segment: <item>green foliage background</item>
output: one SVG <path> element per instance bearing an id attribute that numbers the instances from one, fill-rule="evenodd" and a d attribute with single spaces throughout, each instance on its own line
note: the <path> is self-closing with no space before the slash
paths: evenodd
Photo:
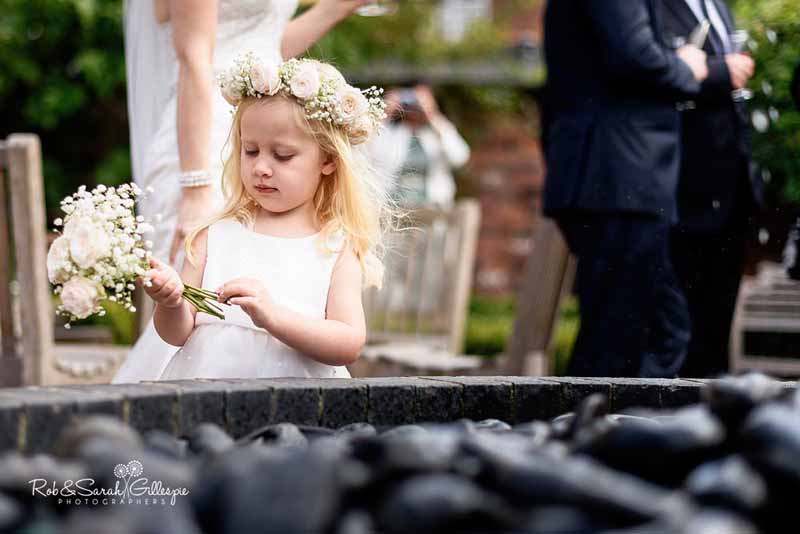
<path id="1" fill-rule="evenodd" d="M 15 132 L 35 132 L 42 138 L 48 212 L 51 218 L 55 216 L 59 200 L 83 183 L 89 186 L 99 183 L 114 184 L 130 180 L 122 14 L 122 0 L 0 0 L 0 136 Z M 477 23 L 470 29 L 463 43 L 449 44 L 438 40 L 434 17 L 434 2 L 403 3 L 397 15 L 378 19 L 352 16 L 310 50 L 309 55 L 331 61 L 347 70 L 357 69 L 369 63 L 401 62 L 414 65 L 462 59 L 492 60 L 503 46 L 497 24 L 488 22 Z M 474 114 L 506 109 L 512 112 L 517 103 L 517 94 L 506 87 L 482 90 L 461 89 L 441 92 L 453 95 L 447 108 L 469 110 Z M 501 22 L 517 6 L 538 0 L 514 0 L 496 19 Z"/>
<path id="2" fill-rule="evenodd" d="M 800 61 L 800 0 L 735 0 L 732 4 L 739 26 L 748 30 L 755 45 L 753 55 L 757 65 L 756 74 L 748 86 L 755 91 L 755 98 L 751 102 L 751 111 L 761 112 L 768 116 L 772 115 L 769 128 L 763 132 L 753 131 L 753 153 L 755 161 L 762 167 L 767 182 L 770 205 L 781 201 L 800 202 L 800 114 L 793 105 L 789 90 L 789 86 L 794 68 Z"/>
<path id="3" fill-rule="evenodd" d="M 81 183 L 119 183 L 130 179 L 125 91 L 125 74 L 121 18 L 122 0 L 0 0 L 0 100 L 2 136 L 15 132 L 36 132 L 42 139 L 47 202 L 52 216 L 59 200 L 71 192 Z"/>
<path id="4" fill-rule="evenodd" d="M 52 214 L 58 200 L 82 183 L 118 183 L 130 179 L 122 24 L 122 0 L 0 0 L 0 101 L 2 136 L 12 132 L 32 131 L 42 136 L 47 200 Z M 800 0 L 731 0 L 739 25 L 749 30 L 758 47 L 754 54 L 759 66 L 751 87 L 757 91 L 751 108 L 773 115 L 768 131 L 754 134 L 754 157 L 767 171 L 773 199 L 800 202 L 800 114 L 793 108 L 788 90 L 792 69 L 800 60 Z M 462 43 L 448 44 L 437 38 L 432 1 L 405 3 L 397 15 L 378 19 L 351 17 L 311 50 L 309 54 L 334 62 L 346 69 L 356 69 L 372 62 L 399 62 L 422 65 L 443 61 L 495 61 L 504 45 L 498 29 L 505 17 L 513 16 L 514 9 L 538 0 L 515 0 L 496 16 L 496 23 L 475 23 Z M 467 138 L 478 143 L 483 129 L 470 130 L 469 124 L 484 124 L 478 117 L 526 111 L 525 92 L 513 87 L 443 87 L 438 94 L 447 112 L 465 126 Z"/>

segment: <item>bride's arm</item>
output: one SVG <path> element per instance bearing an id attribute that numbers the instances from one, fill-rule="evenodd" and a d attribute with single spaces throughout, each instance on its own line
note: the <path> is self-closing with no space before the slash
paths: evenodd
<path id="1" fill-rule="evenodd" d="M 372 0 L 319 0 L 314 6 L 288 23 L 284 30 L 281 46 L 281 52 L 284 60 L 300 55 L 315 43 L 337 24 L 347 17 L 356 9 L 366 4 Z"/>
<path id="2" fill-rule="evenodd" d="M 213 75 L 213 54 L 215 43 L 218 1 L 170 0 L 169 15 L 173 33 L 173 42 L 179 65 L 177 92 L 177 111 L 176 115 L 178 151 L 181 171 L 208 170 L 211 139 Z M 193 221 L 205 217 L 212 208 L 212 195 L 210 186 L 183 188 L 179 209 L 177 226 L 170 253 L 170 262 L 174 262 L 178 249 L 182 246 L 186 231 Z"/>

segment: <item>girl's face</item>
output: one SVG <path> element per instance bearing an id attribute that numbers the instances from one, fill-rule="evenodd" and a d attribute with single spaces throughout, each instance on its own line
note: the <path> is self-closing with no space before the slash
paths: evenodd
<path id="1" fill-rule="evenodd" d="M 335 162 L 323 153 L 315 139 L 301 128 L 297 121 L 293 107 L 298 105 L 283 98 L 274 98 L 250 106 L 243 113 L 241 120 L 241 178 L 247 192 L 265 210 L 272 213 L 285 213 L 295 210 L 313 208 L 313 199 L 322 178 L 335 172 Z"/>

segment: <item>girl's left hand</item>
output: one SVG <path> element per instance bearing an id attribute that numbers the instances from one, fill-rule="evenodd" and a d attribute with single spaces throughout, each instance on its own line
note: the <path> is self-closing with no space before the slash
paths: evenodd
<path id="1" fill-rule="evenodd" d="M 250 317 L 257 327 L 267 329 L 267 327 L 273 306 L 273 302 L 268 292 L 261 281 L 249 278 L 237 278 L 226 283 L 216 290 L 219 296 L 219 301 L 240 306 Z"/>

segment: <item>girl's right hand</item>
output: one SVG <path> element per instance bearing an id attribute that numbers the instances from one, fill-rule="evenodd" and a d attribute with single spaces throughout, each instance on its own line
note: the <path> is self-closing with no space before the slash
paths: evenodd
<path id="1" fill-rule="evenodd" d="M 179 307 L 182 303 L 182 296 L 184 289 L 183 283 L 179 275 L 174 268 L 154 258 L 150 258 L 150 263 L 151 269 L 147 272 L 147 276 L 150 280 L 151 284 L 144 287 L 145 291 L 156 303 L 169 308 L 174 308 Z"/>

